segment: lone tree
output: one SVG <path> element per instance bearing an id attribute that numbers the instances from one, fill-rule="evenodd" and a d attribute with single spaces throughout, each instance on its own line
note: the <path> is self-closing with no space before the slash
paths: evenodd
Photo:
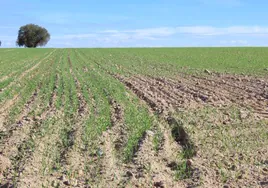
<path id="1" fill-rule="evenodd" d="M 33 24 L 28 24 L 21 27 L 20 28 L 18 32 L 17 45 L 20 46 L 24 46 L 30 48 L 35 48 L 38 46 L 45 46 L 50 39 L 50 35 L 46 29 L 37 25 Z"/>

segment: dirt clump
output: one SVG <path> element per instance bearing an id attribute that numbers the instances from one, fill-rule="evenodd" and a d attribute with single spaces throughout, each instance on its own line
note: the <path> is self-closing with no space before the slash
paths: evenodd
<path id="1" fill-rule="evenodd" d="M 1 155 L 0 156 L 0 176 L 2 176 L 3 172 L 11 166 L 11 162 L 8 158 Z"/>

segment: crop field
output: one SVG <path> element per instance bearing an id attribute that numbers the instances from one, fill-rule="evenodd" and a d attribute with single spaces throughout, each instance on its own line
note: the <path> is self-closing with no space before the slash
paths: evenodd
<path id="1" fill-rule="evenodd" d="M 123 187 L 156 187 L 160 188 L 183 187 L 264 187 L 268 185 L 268 48 L 169 48 L 81 49 L 42 49 L 0 49 L 0 187 Z"/>

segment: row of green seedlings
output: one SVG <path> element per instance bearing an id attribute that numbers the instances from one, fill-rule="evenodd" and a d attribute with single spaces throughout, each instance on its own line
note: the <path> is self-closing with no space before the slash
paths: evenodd
<path id="1" fill-rule="evenodd" d="M 188 141 L 184 143 L 181 144 L 183 149 L 181 153 L 177 156 L 179 156 L 179 162 L 174 169 L 175 171 L 176 169 L 176 179 L 186 179 L 191 177 L 193 173 L 192 167 L 189 163 L 189 159 L 193 157 L 195 155 L 196 151 L 194 145 L 188 136 L 187 137 Z M 174 121 L 171 125 L 171 129 L 172 137 L 178 142 L 180 142 L 181 137 L 184 137 L 186 133 L 184 130 L 184 127 L 181 121 Z M 157 126 L 155 126 L 156 132 L 153 139 L 153 145 L 155 150 L 158 151 L 161 147 L 163 139 L 163 135 L 162 133 Z M 114 73 L 128 74 L 130 71 L 126 71 L 125 69 L 118 70 L 117 68 L 112 65 L 111 60 L 110 62 L 109 71 L 114 71 Z M 101 67 L 106 70 L 107 70 L 107 61 L 109 62 L 109 60 L 104 58 L 105 57 L 100 51 L 99 55 L 101 55 L 102 54 L 102 61 L 99 61 L 98 66 L 98 67 L 103 65 L 105 62 L 105 68 Z M 98 61 L 97 53 L 93 53 L 95 54 L 90 54 L 90 57 L 95 60 L 92 61 Z M 113 56 L 107 55 L 111 59 Z M 134 74 L 135 71 L 130 70 Z M 161 117 L 160 116 L 158 121 L 160 121 Z M 86 55 L 83 53 L 82 51 L 83 55 Z M 139 73 L 141 73 L 140 70 Z M 119 53 L 121 52 L 120 50 Z"/>
<path id="2" fill-rule="evenodd" d="M 18 68 L 22 65 L 17 63 L 19 62 L 18 61 L 24 60 L 28 61 L 32 59 L 32 58 L 33 57 L 29 58 L 28 54 L 24 53 L 16 54 L 10 52 L 10 53 L 1 54 L 0 65 L 1 70 L 3 70 L 4 71 L 0 73 L 1 77 L 9 74 L 9 73 L 14 71 L 14 68 Z"/>
<path id="3" fill-rule="evenodd" d="M 77 78 L 81 85 L 81 91 L 89 109 L 91 113 L 91 115 L 80 120 L 82 122 L 80 126 L 82 126 L 84 131 L 83 132 L 89 133 L 82 136 L 83 144 L 82 148 L 84 148 L 82 152 L 86 159 L 85 161 L 85 165 L 82 169 L 87 176 L 86 183 L 89 185 L 92 179 L 90 177 L 95 176 L 92 178 L 95 179 L 99 175 L 100 166 L 95 166 L 99 169 L 94 169 L 94 174 L 93 176 L 92 167 L 94 162 L 90 156 L 93 156 L 97 154 L 98 149 L 97 145 L 95 141 L 97 137 L 94 133 L 101 129 L 101 125 L 109 122 L 109 105 L 103 105 L 102 97 L 100 99 L 98 93 L 94 93 L 94 88 L 89 81 L 84 78 L 81 72 L 77 71 L 77 64 L 79 63 L 76 58 L 74 60 L 73 56 L 72 51 L 67 51 L 61 68 L 62 72 L 61 73 L 62 80 L 63 82 L 60 87 L 63 86 L 63 89 L 59 88 L 59 91 L 63 90 L 64 96 L 64 101 L 58 101 L 59 105 L 63 103 L 64 105 L 64 126 L 61 130 L 60 134 L 62 146 L 58 146 L 62 148 L 60 155 L 56 155 L 60 158 L 58 166 L 58 170 L 65 174 L 71 179 L 71 177 L 76 176 L 72 171 L 72 169 L 65 169 L 60 167 L 62 164 L 64 167 L 64 155 L 73 145 L 74 138 L 73 137 L 73 127 L 76 122 L 80 118 L 77 118 L 77 114 L 79 105 L 79 101 L 77 96 L 77 92 L 74 75 Z M 93 105 L 92 100 L 92 92 L 94 95 L 95 105 Z M 97 114 L 92 113 L 97 110 Z"/>
<path id="4" fill-rule="evenodd" d="M 180 68 L 184 65 L 177 63 L 179 57 L 173 55 L 171 52 L 166 52 L 170 54 L 167 55 L 161 51 L 155 52 L 154 48 L 150 51 L 145 51 L 137 49 L 94 49 L 90 50 L 80 49 L 81 53 L 82 52 L 92 53 L 93 57 L 101 55 L 103 56 L 99 59 L 105 62 L 106 68 L 117 73 L 123 73 L 126 75 L 133 73 L 144 75 L 157 76 L 175 76 L 179 73 L 185 72 L 186 70 L 190 73 L 198 70 L 194 69 L 185 70 Z M 165 58 L 161 58 L 163 55 Z"/>
<path id="5" fill-rule="evenodd" d="M 71 76 L 69 73 L 69 67 L 67 57 L 67 49 L 61 49 L 56 51 L 60 55 L 56 62 L 56 66 L 54 68 L 53 74 L 51 74 L 50 81 L 48 82 L 44 92 L 49 94 L 47 98 L 43 99 L 46 101 L 47 107 L 53 109 L 52 116 L 45 120 L 48 124 L 41 129 L 42 137 L 51 137 L 47 134 L 54 134 L 51 138 L 59 137 L 53 145 L 46 145 L 44 153 L 42 157 L 42 171 L 44 176 L 52 173 L 61 171 L 64 158 L 65 152 L 72 144 L 70 140 L 70 133 L 72 128 L 73 122 L 73 115 L 75 111 L 75 106 L 73 102 L 74 92 L 73 82 L 71 82 Z M 53 104 L 52 103 L 53 92 L 56 92 L 56 98 Z M 57 135 L 50 129 L 57 129 Z M 51 128 L 56 126 L 58 128 Z"/>
<path id="6" fill-rule="evenodd" d="M 31 60 L 26 60 L 21 62 L 19 62 L 24 64 L 20 67 L 21 68 L 16 69 L 8 64 L 7 64 L 9 68 L 12 72 L 15 71 L 18 73 L 16 74 L 9 75 L 9 77 L 1 82 L 0 85 L 1 92 L 0 95 L 0 102 L 4 101 L 8 96 L 10 92 L 14 87 L 12 88 L 7 88 L 9 85 L 17 79 L 17 77 L 30 67 L 34 65 L 31 64 L 35 61 Z M 19 64 L 17 61 L 15 62 L 18 64 Z M 5 72 L 8 72 L 6 69 Z"/>
<path id="7" fill-rule="evenodd" d="M 42 85 L 37 96 L 36 102 L 35 102 L 31 112 L 27 115 L 32 115 L 33 117 L 40 116 L 43 112 L 47 110 L 47 104 L 44 103 L 44 101 L 48 101 L 48 98 L 50 98 L 50 92 L 43 91 L 46 90 L 45 85 L 50 82 L 51 78 L 54 75 L 53 70 L 55 70 L 55 62 L 58 58 L 56 53 L 51 59 L 41 64 L 37 75 L 33 78 L 32 82 L 28 82 L 28 84 L 25 90 L 25 94 L 29 90 L 35 90 L 40 85 Z M 43 136 L 51 123 L 56 120 L 52 119 L 54 118 L 50 118 L 39 121 L 34 122 L 34 124 L 29 134 L 29 139 L 24 141 L 18 148 L 19 153 L 15 157 L 12 161 L 13 171 L 12 177 L 13 184 L 15 187 L 17 183 L 20 176 L 25 163 L 30 156 L 34 151 L 36 146 L 36 142 L 35 138 L 39 136 Z M 22 106 L 25 102 L 20 101 L 11 112 L 12 113 L 10 117 L 14 117 L 20 113 L 19 111 L 23 108 Z M 21 98 L 29 98 L 30 91 L 27 97 L 26 95 Z"/>
<path id="8" fill-rule="evenodd" d="M 56 122 L 56 126 L 60 126 L 59 131 L 59 139 L 55 146 L 53 155 L 51 151 L 47 151 L 47 156 L 53 157 L 55 162 L 51 165 L 53 166 L 45 167 L 50 169 L 48 173 L 52 170 L 53 171 L 60 171 L 65 158 L 64 159 L 66 152 L 73 144 L 72 131 L 72 127 L 74 123 L 75 119 L 75 115 L 78 108 L 78 99 L 76 91 L 75 81 L 70 72 L 70 66 L 68 60 L 68 52 L 65 48 L 62 51 L 62 57 L 58 64 L 57 70 L 58 78 L 58 85 L 56 91 L 57 98 L 54 105 L 56 109 L 62 113 L 60 122 Z"/>
<path id="9" fill-rule="evenodd" d="M 151 56 L 148 54 L 144 57 L 134 53 L 136 52 L 133 50 L 130 51 L 126 49 L 105 49 L 103 50 L 96 50 L 91 52 L 92 58 L 97 59 L 95 58 L 102 57 L 99 59 L 101 62 L 105 62 L 106 68 L 110 70 L 112 72 L 120 74 L 127 75 L 136 73 L 144 75 L 158 75 L 162 73 L 160 72 L 154 68 L 159 66 L 159 62 L 157 61 L 150 61 L 148 58 Z M 87 51 L 82 49 L 82 53 Z"/>
<path id="10" fill-rule="evenodd" d="M 46 156 L 54 159 L 54 163 L 49 166 L 45 165 L 44 169 L 50 169 L 45 173 L 56 172 L 60 172 L 68 175 L 71 172 L 65 171 L 69 169 L 64 169 L 65 158 L 67 153 L 74 143 L 73 133 L 74 133 L 73 127 L 77 120 L 77 113 L 79 105 L 79 101 L 78 99 L 76 86 L 74 78 L 70 71 L 73 69 L 72 65 L 69 60 L 68 55 L 69 57 L 69 52 L 65 49 L 63 53 L 63 57 L 60 62 L 59 70 L 58 75 L 58 79 L 57 98 L 55 102 L 55 106 L 57 110 L 62 111 L 61 120 L 55 123 L 59 128 L 59 139 L 55 145 L 53 149 L 53 153 L 48 150 Z"/>
<path id="11" fill-rule="evenodd" d="M 6 74 L 4 75 L 9 77 L 5 79 L 1 82 L 0 83 L 0 89 L 3 90 L 4 88 L 4 91 L 1 91 L 0 96 L 0 102 L 6 99 L 7 97 L 13 89 L 14 87 L 7 88 L 12 82 L 17 81 L 18 77 L 26 71 L 32 67 L 37 63 L 41 61 L 45 56 L 49 54 L 50 53 L 47 53 L 33 57 L 34 55 L 34 53 L 32 57 L 22 58 L 20 55 L 19 57 L 15 56 L 16 60 L 12 62 L 9 61 L 4 64 L 7 66 L 2 68 L 4 73 Z"/>
<path id="12" fill-rule="evenodd" d="M 3 89 L 5 90 L 1 92 L 0 93 L 0 102 L 2 102 L 8 99 L 10 99 L 17 93 L 21 90 L 21 82 L 25 81 L 24 80 L 24 77 L 22 80 L 18 80 L 19 76 L 32 67 L 37 63 L 44 60 L 43 59 L 49 54 L 46 54 L 40 58 L 33 60 L 25 61 L 21 62 L 17 62 L 18 64 L 23 63 L 25 63 L 25 66 L 21 66 L 21 68 L 18 68 L 18 69 L 15 75 L 10 76 L 8 79 L 0 83 L 1 89 Z M 8 87 L 12 82 L 16 82 L 16 84 L 14 84 L 10 87 Z M 28 72 L 26 76 L 25 74 L 25 77 L 31 73 Z M 14 67 L 11 68 L 14 70 Z M 5 89 L 3 88 L 7 88 Z"/>
<path id="13" fill-rule="evenodd" d="M 13 92 L 19 94 L 19 100 L 11 109 L 9 115 L 9 122 L 11 123 L 15 123 L 16 117 L 20 114 L 23 109 L 24 105 L 37 88 L 41 88 L 40 92 L 42 95 L 42 93 L 45 88 L 42 84 L 43 84 L 43 79 L 47 78 L 47 74 L 51 74 L 50 69 L 51 69 L 50 65 L 54 63 L 55 59 L 55 57 L 50 57 L 40 64 L 38 68 L 31 71 L 28 75 L 23 78 L 25 79 L 20 80 L 20 84 L 15 87 Z"/>
<path id="14" fill-rule="evenodd" d="M 44 135 L 49 136 L 48 134 L 54 134 L 50 137 L 54 139 L 56 143 L 51 145 L 47 145 L 44 154 L 42 158 L 42 169 L 43 175 L 55 174 L 63 174 L 67 176 L 67 177 L 72 176 L 72 172 L 65 168 L 65 158 L 67 153 L 74 143 L 73 132 L 73 127 L 77 120 L 77 115 L 79 103 L 77 95 L 77 92 L 74 78 L 70 71 L 73 69 L 68 57 L 69 53 L 67 49 L 62 50 L 62 58 L 58 61 L 55 74 L 57 74 L 57 84 L 56 93 L 57 97 L 55 103 L 53 104 L 59 113 L 59 117 L 52 117 L 52 121 L 53 125 L 49 125 L 49 127 L 53 126 L 58 128 L 51 128 L 56 130 L 56 132 L 48 130 L 44 130 Z M 59 182 L 52 181 L 51 183 L 60 186 Z"/>
<path id="15" fill-rule="evenodd" d="M 61 70 L 60 73 L 58 71 L 57 74 L 60 74 L 59 78 L 58 85 L 57 94 L 62 97 L 57 97 L 57 101 L 59 99 L 63 105 L 59 106 L 58 109 L 63 111 L 63 114 L 60 119 L 57 117 L 53 117 L 46 119 L 42 125 L 41 129 L 39 130 L 40 136 L 44 136 L 48 134 L 54 134 L 48 128 L 52 126 L 56 126 L 60 127 L 59 130 L 59 136 L 60 138 L 54 146 L 46 151 L 43 157 L 43 171 L 44 175 L 47 174 L 51 174 L 51 172 L 56 172 L 61 171 L 66 169 L 61 169 L 65 154 L 65 152 L 68 148 L 72 146 L 72 139 L 71 137 L 72 127 L 75 120 L 74 119 L 77 108 L 74 102 L 76 99 L 76 104 L 78 103 L 76 93 L 75 83 L 70 72 L 70 66 L 68 62 L 66 49 L 63 55 L 64 59 L 63 57 L 60 62 L 59 60 L 60 67 L 55 67 L 55 70 Z M 49 164 L 45 161 L 49 158 L 55 162 Z M 47 87 L 48 89 L 50 84 L 52 86 L 51 82 L 47 82 Z M 52 77 L 51 79 L 55 78 L 56 71 Z M 49 99 L 45 100 L 43 100 L 49 102 Z M 50 94 L 49 90 L 47 90 Z"/>
<path id="16" fill-rule="evenodd" d="M 109 99 L 107 95 L 117 101 L 121 105 L 124 110 L 124 120 L 125 128 L 127 132 L 127 143 L 125 143 L 120 153 L 124 161 L 127 162 L 131 161 L 134 155 L 138 148 L 139 143 L 145 134 L 146 130 L 150 129 L 152 124 L 152 120 L 149 115 L 147 108 L 139 103 L 139 99 L 131 93 L 127 91 L 123 84 L 117 80 L 100 68 L 98 66 L 90 57 L 84 54 L 77 52 L 77 55 L 80 60 L 80 64 L 79 70 L 82 70 L 85 63 L 90 71 L 89 73 L 84 73 L 84 75 L 87 79 L 92 81 L 93 87 L 96 91 L 91 91 L 101 96 L 102 96 L 102 100 L 107 104 L 104 105 L 109 106 Z M 106 114 L 108 124 L 106 126 L 105 124 L 101 126 L 102 128 L 99 134 L 103 131 L 107 129 L 111 124 L 109 117 Z M 106 107 L 108 112 L 109 107 Z"/>
<path id="17" fill-rule="evenodd" d="M 24 63 L 26 62 L 33 61 L 33 60 L 38 58 L 44 56 L 44 53 L 23 53 L 20 51 L 19 50 L 18 54 L 12 53 L 3 54 L 5 55 L 0 57 L 4 59 L 0 59 L 0 68 L 4 71 L 0 73 L 2 77 L 3 76 L 8 75 L 12 72 L 16 72 L 16 70 L 22 68 L 22 67 L 28 65 Z M 49 53 L 48 51 L 46 54 Z"/>
<path id="18" fill-rule="evenodd" d="M 101 159 L 101 153 L 98 141 L 98 138 L 104 130 L 111 126 L 110 119 L 110 109 L 109 102 L 105 96 L 103 92 L 104 85 L 100 81 L 100 76 L 91 70 L 87 73 L 83 72 L 84 66 L 87 66 L 85 62 L 80 59 L 77 55 L 72 52 L 69 57 L 73 63 L 73 70 L 77 76 L 77 78 L 80 82 L 82 87 L 82 92 L 85 99 L 88 105 L 90 113 L 85 122 L 83 126 L 84 133 L 82 137 L 83 143 L 85 150 L 85 156 L 92 156 L 85 161 L 84 172 L 90 177 L 86 180 L 88 185 L 93 184 L 93 181 L 97 180 L 100 174 L 101 166 L 97 165 Z M 95 157 L 98 161 L 93 161 Z M 94 171 L 92 171 L 92 167 L 95 167 Z"/>

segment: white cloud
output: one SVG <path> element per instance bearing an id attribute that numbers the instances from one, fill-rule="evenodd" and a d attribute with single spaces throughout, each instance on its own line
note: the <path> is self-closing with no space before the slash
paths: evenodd
<path id="1" fill-rule="evenodd" d="M 232 40 L 231 43 L 234 44 L 238 44 L 247 45 L 248 43 L 248 41 L 244 40 Z"/>
<path id="2" fill-rule="evenodd" d="M 246 40 L 224 40 L 220 41 L 220 44 L 227 46 L 249 46 L 250 45 L 248 41 Z"/>
<path id="3" fill-rule="evenodd" d="M 73 34 L 53 37 L 53 39 L 74 39 L 97 38 L 112 38 L 125 40 L 132 39 L 145 39 L 154 40 L 171 36 L 177 34 L 183 34 L 201 36 L 208 36 L 231 35 L 268 35 L 268 27 L 252 26 L 253 27 L 245 26 L 219 27 L 204 26 L 183 26 L 179 27 L 168 27 L 150 28 L 130 30 L 106 30 L 97 32 L 81 34 Z"/>
<path id="4" fill-rule="evenodd" d="M 176 33 L 176 28 L 162 27 L 164 28 L 154 28 L 142 29 L 132 30 L 122 31 L 125 33 L 129 33 L 138 37 L 151 37 L 158 36 L 163 37 L 172 35 Z"/>
<path id="5" fill-rule="evenodd" d="M 79 46 L 79 44 L 83 44 L 83 46 L 100 46 L 100 45 L 109 47 L 112 46 L 122 46 L 126 45 L 131 46 L 138 44 L 148 44 L 148 46 L 154 45 L 158 46 L 171 45 L 175 46 L 180 44 L 179 41 L 188 39 L 188 44 L 194 41 L 194 43 L 199 45 L 206 44 L 213 46 L 213 45 L 248 46 L 248 42 L 243 39 L 246 38 L 250 38 L 258 36 L 265 37 L 263 36 L 268 36 L 268 27 L 252 26 L 239 26 L 223 27 L 201 26 L 182 26 L 178 27 L 168 27 L 150 28 L 127 30 L 106 30 L 94 32 L 86 33 L 71 34 L 59 36 L 52 36 L 50 43 L 56 44 L 57 43 L 61 43 L 61 46 L 69 46 L 72 44 L 75 46 Z M 218 41 L 218 37 L 223 40 L 229 39 L 226 41 Z M 71 44 L 62 44 L 66 42 Z M 60 47 L 60 44 L 56 45 Z"/>
<path id="6" fill-rule="evenodd" d="M 97 37 L 97 34 L 95 33 L 89 33 L 85 34 L 72 34 L 59 36 L 55 36 L 53 37 L 52 35 L 51 39 L 79 39 L 90 38 Z"/>
<path id="7" fill-rule="evenodd" d="M 187 34 L 191 34 L 206 35 L 219 34 L 219 31 L 217 31 L 218 29 L 214 27 L 208 26 L 191 26 L 187 27 L 177 27 L 175 28 L 176 32 L 176 33 Z"/>
<path id="8" fill-rule="evenodd" d="M 268 34 L 268 27 L 264 27 L 254 26 L 251 27 L 247 26 L 239 26 L 225 27 L 219 28 L 221 27 L 202 26 L 195 26 L 191 27 L 177 27 L 176 29 L 177 33 L 191 34 L 200 35 L 249 35 Z"/>

